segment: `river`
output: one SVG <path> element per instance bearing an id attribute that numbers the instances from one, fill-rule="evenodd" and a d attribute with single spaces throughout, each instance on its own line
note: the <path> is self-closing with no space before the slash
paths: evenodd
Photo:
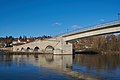
<path id="1" fill-rule="evenodd" d="M 74 71 L 79 72 L 85 75 L 90 75 L 90 76 L 99 78 L 101 80 L 120 80 L 120 55 L 114 55 L 102 54 L 104 55 L 98 54 L 91 55 L 85 54 L 75 54 L 74 56 L 72 55 L 60 55 L 42 54 L 38 54 L 33 55 L 34 54 L 30 55 L 0 55 L 0 80 L 74 80 L 76 79 L 72 76 L 68 75 L 62 72 L 69 69 L 70 69 Z"/>
<path id="2" fill-rule="evenodd" d="M 73 80 L 73 77 L 69 76 L 70 75 L 66 75 L 60 72 L 62 71 L 62 70 L 66 68 L 66 64 L 68 65 L 72 65 L 72 61 L 69 60 L 72 60 L 71 54 L 70 56 L 66 56 L 52 55 L 44 54 L 46 55 L 0 55 L 0 80 Z"/>
<path id="3" fill-rule="evenodd" d="M 83 72 L 81 73 L 86 74 L 91 76 L 95 76 L 102 80 L 120 80 L 120 54 L 116 54 L 112 53 L 114 54 L 95 54 L 91 55 L 85 54 L 77 54 L 73 57 L 75 57 L 74 60 L 73 65 L 73 69 L 79 72 Z"/>

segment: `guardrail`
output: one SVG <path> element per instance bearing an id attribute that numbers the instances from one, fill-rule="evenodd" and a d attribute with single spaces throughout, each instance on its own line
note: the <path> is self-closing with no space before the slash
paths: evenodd
<path id="1" fill-rule="evenodd" d="M 96 24 L 91 26 L 87 26 L 83 28 L 79 28 L 75 30 L 70 31 L 62 33 L 57 35 L 56 37 L 59 36 L 63 36 L 71 34 L 82 31 L 83 30 L 85 30 L 95 28 L 99 28 L 111 25 L 118 24 L 120 23 L 120 20 L 113 20 L 115 21 L 103 22 L 105 23 Z"/>

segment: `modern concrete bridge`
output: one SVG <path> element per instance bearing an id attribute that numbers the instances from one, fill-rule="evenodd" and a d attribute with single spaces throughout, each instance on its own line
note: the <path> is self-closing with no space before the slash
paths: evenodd
<path id="1" fill-rule="evenodd" d="M 73 44 L 69 43 L 69 41 L 82 38 L 87 37 L 95 36 L 100 35 L 108 34 L 111 33 L 115 33 L 120 32 L 120 20 L 116 21 L 111 22 L 98 25 L 94 26 L 91 26 L 93 27 L 88 29 L 71 32 L 57 37 L 56 37 L 49 39 L 44 40 L 40 40 L 26 44 L 18 46 L 13 46 L 13 51 L 26 52 L 37 52 L 46 53 L 61 54 L 71 54 L 73 53 L 72 49 L 72 45 Z"/>

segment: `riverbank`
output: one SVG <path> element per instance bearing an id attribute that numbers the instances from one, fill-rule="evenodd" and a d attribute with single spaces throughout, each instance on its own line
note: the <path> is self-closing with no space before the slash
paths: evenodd
<path id="1" fill-rule="evenodd" d="M 120 51 L 112 51 L 108 50 L 104 51 L 100 50 L 102 51 L 98 50 L 93 50 L 95 49 L 91 50 L 93 49 L 89 50 L 77 50 L 76 49 L 75 54 L 114 54 L 112 55 L 116 54 L 120 54 Z"/>

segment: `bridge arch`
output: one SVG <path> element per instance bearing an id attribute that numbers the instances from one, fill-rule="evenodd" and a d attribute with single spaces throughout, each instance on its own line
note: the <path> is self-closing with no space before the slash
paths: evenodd
<path id="1" fill-rule="evenodd" d="M 26 50 L 22 47 L 21 50 L 23 52 Z"/>
<path id="2" fill-rule="evenodd" d="M 54 47 L 50 45 L 48 45 L 45 49 L 45 53 L 54 53 Z"/>
<path id="3" fill-rule="evenodd" d="M 34 52 L 38 52 L 40 48 L 36 46 L 34 49 Z"/>
<path id="4" fill-rule="evenodd" d="M 27 47 L 27 52 L 30 52 L 30 47 Z"/>
<path id="5" fill-rule="evenodd" d="M 19 51 L 19 48 L 17 48 L 17 51 Z"/>

